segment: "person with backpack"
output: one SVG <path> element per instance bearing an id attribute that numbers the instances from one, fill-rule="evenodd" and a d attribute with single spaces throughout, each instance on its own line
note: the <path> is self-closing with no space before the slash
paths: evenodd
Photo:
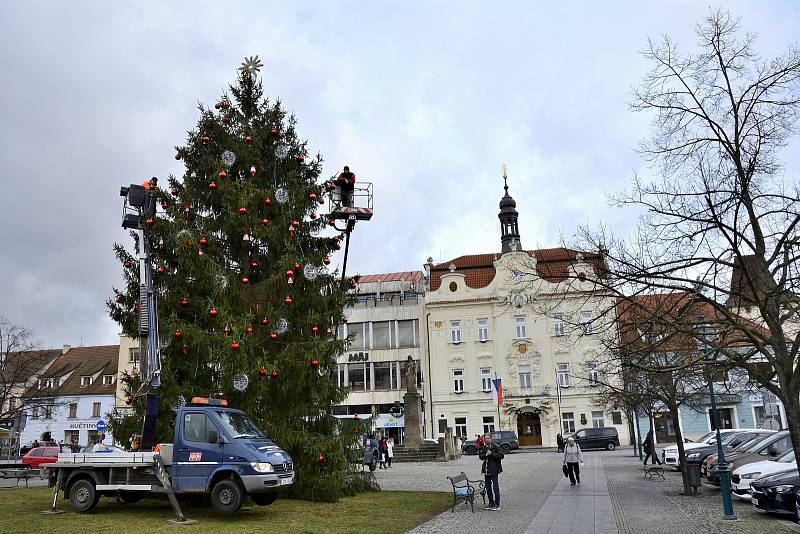
<path id="1" fill-rule="evenodd" d="M 571 485 L 580 484 L 580 467 L 583 463 L 582 453 L 579 445 L 575 441 L 573 437 L 569 437 L 564 447 L 564 463 L 567 467 L 567 473 L 570 479 Z"/>
<path id="2" fill-rule="evenodd" d="M 643 464 L 647 466 L 648 459 L 652 458 L 651 464 L 656 464 L 661 465 L 662 463 L 658 457 L 657 451 L 655 449 L 653 430 L 651 429 L 648 433 L 645 439 L 642 444 L 645 455 Z"/>
<path id="3" fill-rule="evenodd" d="M 492 442 L 491 436 L 487 434 L 483 436 L 483 448 L 480 449 L 479 456 L 483 462 L 481 471 L 485 478 L 485 488 L 489 502 L 485 509 L 496 511 L 500 510 L 499 474 L 502 473 L 502 466 L 501 462 L 504 457 L 504 455 L 496 444 Z"/>

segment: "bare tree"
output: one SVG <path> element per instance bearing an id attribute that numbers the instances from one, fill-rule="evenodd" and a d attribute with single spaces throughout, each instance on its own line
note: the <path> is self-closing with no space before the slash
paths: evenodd
<path id="1" fill-rule="evenodd" d="M 800 300 L 798 296 L 800 197 L 797 180 L 785 178 L 778 155 L 794 137 L 800 108 L 800 49 L 791 45 L 782 56 L 764 61 L 754 49 L 755 36 L 740 31 L 739 22 L 724 11 L 713 11 L 697 28 L 697 51 L 683 53 L 669 37 L 650 43 L 644 54 L 653 65 L 634 92 L 632 109 L 653 115 L 652 132 L 641 144 L 641 153 L 657 168 L 659 178 L 650 183 L 637 178 L 631 190 L 613 198 L 616 205 L 644 211 L 634 236 L 622 240 L 588 227 L 579 230 L 579 247 L 590 251 L 606 246 L 610 276 L 595 280 L 600 290 L 613 293 L 624 302 L 635 303 L 638 298 L 656 293 L 688 296 L 689 306 L 675 314 L 653 313 L 653 321 L 668 328 L 668 335 L 694 339 L 698 358 L 677 358 L 667 363 L 671 373 L 719 364 L 747 369 L 753 382 L 775 394 L 783 402 L 795 452 L 800 454 Z M 644 360 L 637 364 L 642 371 L 662 372 L 664 363 Z"/>
<path id="2" fill-rule="evenodd" d="M 0 316 L 0 420 L 10 420 L 34 407 L 53 407 L 52 395 L 48 396 L 48 390 L 34 388 L 39 374 L 61 353 L 57 350 L 40 350 L 31 333 L 26 327 L 15 324 Z"/>

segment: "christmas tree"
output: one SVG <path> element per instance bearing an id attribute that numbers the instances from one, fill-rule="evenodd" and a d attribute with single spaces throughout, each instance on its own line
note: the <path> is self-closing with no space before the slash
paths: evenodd
<path id="1" fill-rule="evenodd" d="M 297 477 L 291 491 L 295 497 L 332 501 L 374 484 L 370 476 L 350 472 L 352 455 L 360 455 L 360 421 L 341 422 L 330 415 L 331 406 L 342 402 L 348 393 L 330 380 L 337 367 L 336 358 L 344 349 L 344 340 L 334 339 L 353 280 L 343 280 L 328 268 L 330 255 L 339 248 L 340 236 L 321 236 L 329 217 L 317 214 L 332 184 L 320 181 L 321 156 L 308 157 L 306 143 L 298 138 L 295 118 L 286 114 L 279 101 L 269 102 L 257 77 L 260 61 L 251 57 L 242 66 L 237 80 L 212 108 L 200 107 L 200 120 L 174 156 L 186 165 L 183 177 L 170 176 L 167 188 L 152 182 L 161 210 L 142 221 L 154 244 L 153 277 L 157 298 L 162 362 L 158 438 L 171 442 L 176 408 L 194 396 L 217 396 L 249 414 L 294 460 Z M 138 337 L 139 275 L 135 258 L 117 243 L 114 250 L 123 264 L 126 287 L 107 303 L 112 316 L 129 336 Z M 144 403 L 139 377 L 124 375 L 125 390 L 134 415 L 120 415 L 114 422 L 114 435 L 122 438 L 140 430 Z M 142 245 L 133 233 L 135 251 Z"/>

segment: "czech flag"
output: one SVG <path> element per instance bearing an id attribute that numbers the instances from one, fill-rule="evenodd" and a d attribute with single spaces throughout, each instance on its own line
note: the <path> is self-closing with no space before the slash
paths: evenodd
<path id="1" fill-rule="evenodd" d="M 492 391 L 492 395 L 493 401 L 496 406 L 501 406 L 503 402 L 502 383 L 501 379 L 497 378 L 492 380 L 493 387 Z"/>

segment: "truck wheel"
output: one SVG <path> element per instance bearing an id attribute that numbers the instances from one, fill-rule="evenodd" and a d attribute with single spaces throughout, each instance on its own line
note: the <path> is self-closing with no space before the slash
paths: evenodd
<path id="1" fill-rule="evenodd" d="M 233 513 L 240 509 L 243 503 L 244 497 L 244 490 L 237 481 L 228 479 L 218 481 L 212 490 L 210 498 L 212 507 L 219 512 L 227 514 Z"/>
<path id="2" fill-rule="evenodd" d="M 477 447 L 475 446 L 470 446 L 472 445 L 465 447 L 465 454 L 470 455 L 474 455 L 478 453 Z"/>
<path id="3" fill-rule="evenodd" d="M 269 493 L 250 494 L 250 496 L 254 503 L 260 506 L 266 506 L 274 503 L 278 495 L 274 492 Z"/>
<path id="4" fill-rule="evenodd" d="M 608 442 L 606 446 L 606 449 L 609 451 L 614 451 L 616 447 L 614 443 L 612 442 Z"/>
<path id="5" fill-rule="evenodd" d="M 501 452 L 504 454 L 508 454 L 511 452 L 511 448 L 510 445 L 506 444 L 501 444 L 503 445 L 500 445 Z"/>
<path id="6" fill-rule="evenodd" d="M 70 489 L 69 496 L 70 503 L 74 510 L 80 513 L 88 512 L 96 506 L 99 500 L 100 496 L 97 492 L 93 480 L 81 479 L 73 484 Z"/>

